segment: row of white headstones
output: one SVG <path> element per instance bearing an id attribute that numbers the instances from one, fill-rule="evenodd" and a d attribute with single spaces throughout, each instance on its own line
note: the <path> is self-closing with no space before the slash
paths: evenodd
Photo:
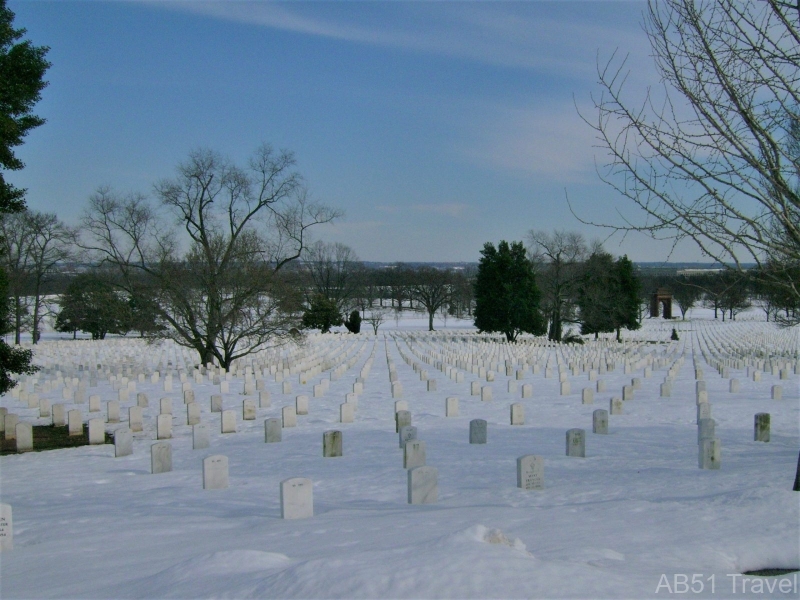
<path id="1" fill-rule="evenodd" d="M 492 382 L 499 367 L 497 350 L 489 342 L 474 342 L 469 353 L 456 353 L 442 347 L 438 353 L 429 339 L 419 340 L 416 350 L 407 336 L 397 336 L 393 341 L 404 361 L 420 374 L 430 391 L 436 391 L 436 380 L 429 377 L 422 364 L 432 364 L 457 382 L 464 382 L 464 370 Z M 404 454 L 403 464 L 408 471 L 408 502 L 415 505 L 436 502 L 438 497 L 438 474 L 436 469 L 425 464 L 425 442 L 417 439 L 406 401 L 398 399 L 395 403 L 396 427 Z M 301 385 L 324 370 L 331 370 L 330 377 L 314 386 L 314 397 L 321 396 L 327 391 L 329 381 L 337 379 L 355 364 L 366 349 L 340 344 L 332 353 L 328 347 L 312 353 L 297 364 Z M 695 362 L 699 467 L 713 469 L 720 467 L 720 442 L 716 436 L 701 367 Z M 552 377 L 554 367 L 558 368 L 562 396 L 569 394 L 568 372 L 575 375 L 588 369 L 591 382 L 598 374 L 616 367 L 596 351 L 578 358 L 558 347 L 559 352 L 550 354 L 544 367 L 546 377 Z M 685 348 L 681 353 L 673 346 L 656 359 L 652 352 L 622 351 L 626 374 L 643 368 L 645 377 L 651 376 L 653 367 L 660 368 L 672 362 L 661 389 L 661 396 L 669 396 L 675 375 L 684 362 Z M 282 518 L 301 518 L 313 515 L 312 481 L 302 478 L 291 478 L 280 484 Z M 508 392 L 516 392 L 516 381 L 525 377 L 529 368 L 536 374 L 541 368 L 542 346 L 532 345 L 522 351 L 533 364 L 506 350 L 505 371 L 509 377 Z M 199 422 L 200 413 L 191 384 L 184 373 L 181 377 L 183 395 L 187 410 L 187 424 L 192 425 L 193 449 L 209 448 L 209 425 Z M 211 395 L 212 412 L 221 412 L 221 432 L 236 432 L 236 411 L 222 410 L 222 394 L 228 392 L 234 369 L 229 373 L 207 364 L 206 373 L 220 388 L 221 395 Z M 115 456 L 125 456 L 133 452 L 133 432 L 141 428 L 141 409 L 148 405 L 146 394 L 138 393 L 137 406 L 129 407 L 129 426 L 114 431 Z M 265 442 L 281 441 L 281 428 L 295 426 L 297 414 L 308 414 L 308 395 L 299 395 L 294 406 L 283 406 L 281 419 L 266 419 L 265 424 Z M 525 489 L 544 489 L 544 457 L 527 455 L 517 458 L 517 485 Z M 203 488 L 220 489 L 228 487 L 228 461 L 226 456 L 214 455 L 203 459 Z M 371 353 L 340 410 L 340 422 L 351 422 L 377 347 L 374 343 Z M 18 448 L 27 449 L 32 440 L 30 423 L 19 423 L 16 415 L 6 413 L 0 421 L 7 437 L 17 435 Z M 119 421 L 119 404 L 136 391 L 135 382 L 109 375 L 112 386 L 119 391 L 119 400 L 107 402 L 108 422 Z M 172 447 L 169 443 L 159 442 L 151 446 L 151 472 L 156 473 L 170 472 Z M 251 363 L 242 370 L 245 395 L 259 390 L 259 407 L 270 406 L 270 396 L 262 381 L 254 381 L 255 368 Z M 171 437 L 172 398 L 161 398 L 155 436 L 161 440 Z M 24 389 L 15 394 L 31 408 L 36 400 L 42 417 L 52 416 L 55 423 L 63 412 L 56 403 L 48 416 L 49 402 Z M 585 457 L 585 430 L 571 428 L 566 435 L 566 455 Z M 323 456 L 334 457 L 342 454 L 341 431 L 330 431 L 323 434 Z M 633 399 L 633 391 L 641 386 L 641 379 L 633 378 L 631 385 L 623 387 L 622 398 L 610 399 L 610 414 L 621 414 L 624 401 Z M 769 413 L 755 415 L 754 440 L 769 442 Z M 470 422 L 470 444 L 486 443 L 487 422 L 477 418 Z M 89 443 L 104 443 L 105 423 L 103 419 L 89 419 Z M 387 345 L 386 356 L 393 398 L 402 397 L 402 388 Z M 5 505 L 0 538 L 7 549 L 12 544 L 10 507 Z M 274 366 L 269 369 L 286 394 L 291 392 L 290 383 L 283 379 L 292 373 L 285 361 L 281 370 Z M 608 411 L 596 410 L 593 414 L 593 432 L 601 434 L 608 432 Z M 83 424 L 81 410 L 69 410 L 66 420 L 71 432 L 82 433 Z M 471 395 L 480 395 L 483 401 L 492 400 L 491 387 L 474 380 L 469 387 Z M 524 424 L 524 406 L 514 402 L 509 413 L 512 426 Z M 80 401 L 86 378 L 77 381 L 77 391 L 65 385 L 62 397 Z M 256 402 L 246 398 L 243 402 L 243 419 L 256 419 Z M 448 397 L 445 404 L 445 416 L 458 416 L 458 398 Z M 788 379 L 790 362 L 784 361 L 782 368 L 772 364 L 771 371 L 783 379 Z M 733 359 L 710 361 L 724 377 Z M 582 403 L 593 403 L 593 390 L 585 387 L 582 391 Z M 760 382 L 760 370 L 747 364 L 747 375 Z M 99 395 L 90 397 L 90 413 L 99 410 Z M 532 397 L 532 384 L 522 384 L 522 398 Z M 39 391 L 49 391 L 47 383 L 64 384 L 65 380 L 58 374 L 55 382 L 44 382 Z M 173 378 L 169 374 L 164 381 L 164 391 L 171 391 Z M 781 386 L 772 386 L 772 398 L 781 399 Z M 486 348 L 490 349 L 488 361 L 474 356 Z M 730 392 L 738 392 L 738 380 L 730 379 Z M 194 370 L 195 383 L 202 383 L 202 371 Z M 597 380 L 597 392 L 605 391 L 603 380 Z M 151 375 L 151 383 L 157 383 L 160 375 L 157 371 Z M 337 349 L 343 357 L 339 360 L 330 359 Z M 42 385 L 33 378 L 28 387 Z M 742 368 L 740 360 L 736 360 L 735 368 Z M 756 361 L 758 367 L 764 368 L 763 361 Z"/>

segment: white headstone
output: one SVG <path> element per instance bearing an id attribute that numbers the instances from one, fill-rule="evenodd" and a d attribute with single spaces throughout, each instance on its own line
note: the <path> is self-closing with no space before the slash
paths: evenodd
<path id="1" fill-rule="evenodd" d="M 313 517 L 313 485 L 311 480 L 306 478 L 291 478 L 280 482 L 281 516 L 284 519 L 297 519 Z"/>
<path id="2" fill-rule="evenodd" d="M 435 467 L 427 466 L 420 466 L 408 470 L 408 504 L 429 504 L 436 503 L 438 499 L 438 471 Z"/>
<path id="3" fill-rule="evenodd" d="M 410 469 L 425 465 L 426 461 L 426 455 L 425 442 L 421 440 L 411 439 L 406 442 L 404 446 L 404 454 L 403 465 L 405 469 Z"/>
<path id="4" fill-rule="evenodd" d="M 192 402 L 186 404 L 187 420 L 187 425 L 192 426 L 197 424 L 201 422 L 201 413 L 200 406 L 197 402 Z"/>
<path id="5" fill-rule="evenodd" d="M 12 507 L 8 504 L 0 504 L 0 552 L 5 551 L 9 551 L 13 549 L 13 530 Z"/>
<path id="6" fill-rule="evenodd" d="M 340 423 L 352 423 L 354 420 L 354 406 L 350 403 L 346 402 L 340 405 Z"/>
<path id="7" fill-rule="evenodd" d="M 88 431 L 89 443 L 93 445 L 101 444 L 105 444 L 105 434 L 104 423 L 102 419 L 96 418 L 94 419 L 89 419 L 88 424 Z"/>
<path id="8" fill-rule="evenodd" d="M 281 420 L 276 418 L 265 419 L 265 443 L 274 443 L 282 441 L 282 431 Z"/>
<path id="9" fill-rule="evenodd" d="M 82 416 L 80 410 L 70 410 L 67 414 L 68 434 L 71 436 L 83 435 L 83 427 Z M 6 422 L 6 426 L 8 429 L 8 422 Z M 8 419 L 7 415 L 6 419 Z"/>
<path id="10" fill-rule="evenodd" d="M 166 442 L 157 442 L 151 445 L 151 474 L 157 474 L 172 471 L 172 447 L 170 443 Z"/>
<path id="11" fill-rule="evenodd" d="M 592 404 L 594 397 L 593 390 L 590 388 L 584 388 L 582 391 L 582 404 Z"/>
<path id="12" fill-rule="evenodd" d="M 517 487 L 527 490 L 539 490 L 544 489 L 544 460 L 542 456 L 532 455 L 525 455 L 517 458 Z"/>
<path id="13" fill-rule="evenodd" d="M 307 395 L 298 395 L 296 398 L 295 409 L 297 415 L 307 415 L 309 410 L 309 399 Z"/>
<path id="14" fill-rule="evenodd" d="M 199 423 L 192 426 L 192 431 L 193 449 L 195 450 L 208 448 L 210 445 L 210 429 L 207 423 Z"/>
<path id="15" fill-rule="evenodd" d="M 236 412 L 233 410 L 224 410 L 221 414 L 221 433 L 236 433 Z"/>
<path id="16" fill-rule="evenodd" d="M 704 438 L 699 445 L 698 467 L 702 469 L 719 469 L 721 464 L 721 444 L 719 438 Z"/>
<path id="17" fill-rule="evenodd" d="M 53 426 L 66 426 L 66 410 L 64 404 L 56 403 L 51 406 L 52 413 Z"/>
<path id="18" fill-rule="evenodd" d="M 24 422 L 17 423 L 15 428 L 16 440 L 16 448 L 19 453 L 33 451 L 33 431 L 32 424 Z"/>
<path id="19" fill-rule="evenodd" d="M 108 423 L 118 423 L 120 420 L 120 405 L 119 401 L 109 401 L 107 404 L 107 419 Z"/>
<path id="20" fill-rule="evenodd" d="M 490 401 L 493 399 L 492 388 L 491 386 L 483 386 L 481 389 L 481 400 L 484 401 Z"/>
<path id="21" fill-rule="evenodd" d="M 523 404 L 519 403 L 512 403 L 510 407 L 510 425 L 524 425 L 525 416 L 524 415 L 524 408 Z"/>
<path id="22" fill-rule="evenodd" d="M 121 457 L 133 454 L 133 438 L 131 429 L 127 427 L 117 429 L 114 433 L 115 457 Z"/>
<path id="23" fill-rule="evenodd" d="M 224 489 L 228 488 L 229 482 L 229 474 L 228 457 L 223 455 L 214 455 L 206 457 L 203 461 L 203 489 L 210 490 Z"/>
<path id="24" fill-rule="evenodd" d="M 609 402 L 609 411 L 611 415 L 619 415 L 623 414 L 623 402 L 621 398 L 611 398 Z"/>
<path id="25" fill-rule="evenodd" d="M 445 414 L 446 417 L 455 417 L 459 416 L 459 403 L 458 398 L 454 397 L 449 397 L 446 399 Z"/>
<path id="26" fill-rule="evenodd" d="M 157 430 L 157 439 L 168 439 L 172 437 L 172 414 L 159 414 L 156 422 Z"/>
<path id="27" fill-rule="evenodd" d="M 255 420 L 256 418 L 257 409 L 255 400 L 251 399 L 244 399 L 243 402 L 243 420 Z"/>
<path id="28" fill-rule="evenodd" d="M 282 408 L 282 425 L 284 428 L 291 427 L 296 427 L 297 421 L 295 407 L 293 406 L 286 406 Z"/>

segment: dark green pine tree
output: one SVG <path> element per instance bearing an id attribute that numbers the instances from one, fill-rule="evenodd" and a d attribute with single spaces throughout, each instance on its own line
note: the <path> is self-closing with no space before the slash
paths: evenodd
<path id="1" fill-rule="evenodd" d="M 474 287 L 476 304 L 474 315 L 475 326 L 482 332 L 502 332 L 508 341 L 515 341 L 520 333 L 544 334 L 546 327 L 539 309 L 540 293 L 536 283 L 535 274 L 522 243 L 501 241 L 496 249 L 492 243 L 486 243 L 483 248 Z"/>
<path id="2" fill-rule="evenodd" d="M 13 24 L 14 13 L 7 8 L 5 0 L 0 0 L 0 213 L 20 212 L 25 209 L 24 196 L 25 190 L 16 188 L 5 180 L 3 170 L 20 170 L 25 165 L 14 155 L 13 148 L 20 145 L 28 131 L 44 123 L 44 119 L 30 113 L 33 107 L 41 96 L 41 91 L 47 84 L 43 79 L 44 73 L 50 65 L 44 57 L 49 48 L 33 46 L 30 41 L 19 41 L 25 33 L 25 29 L 14 29 Z M 12 378 L 12 374 L 30 374 L 39 369 L 31 365 L 32 351 L 12 347 L 0 339 L 0 394 L 6 394 L 17 382 Z M 4 270 L 0 269 L 0 335 L 11 331 L 8 301 L 8 278 Z"/>
<path id="3" fill-rule="evenodd" d="M 6 7 L 6 0 L 0 0 L 0 170 L 0 212 L 19 212 L 25 208 L 24 199 L 25 190 L 16 188 L 5 180 L 2 170 L 18 170 L 24 167 L 22 161 L 14 155 L 13 148 L 22 144 L 24 138 L 30 130 L 43 124 L 46 120 L 31 113 L 34 105 L 41 99 L 41 92 L 47 84 L 43 79 L 44 75 L 50 64 L 45 58 L 48 48 L 34 45 L 28 40 L 20 41 L 27 30 L 13 28 L 14 13 Z"/>
<path id="4" fill-rule="evenodd" d="M 39 369 L 31 365 L 33 355 L 32 351 L 12 347 L 0 338 L 0 394 L 5 394 L 16 385 L 16 381 L 12 378 L 12 374 L 32 374 Z M 0 268 L 0 335 L 4 335 L 13 329 L 10 319 L 8 281 L 5 271 Z"/>
<path id="5" fill-rule="evenodd" d="M 312 299 L 309 307 L 304 313 L 302 317 L 302 325 L 307 328 L 320 329 L 322 333 L 328 333 L 332 327 L 341 325 L 343 321 L 340 313 L 335 302 L 327 298 L 321 294 L 317 294 Z"/>
<path id="6" fill-rule="evenodd" d="M 611 255 L 603 251 L 597 251 L 592 254 L 584 265 L 584 271 L 578 294 L 579 317 L 581 325 L 581 334 L 587 335 L 593 333 L 597 339 L 599 333 L 606 333 L 615 331 L 615 304 L 618 296 L 618 292 L 615 279 L 615 263 Z"/>
<path id="7" fill-rule="evenodd" d="M 641 325 L 639 321 L 639 308 L 641 284 L 634 268 L 632 261 L 626 255 L 617 259 L 614 265 L 614 276 L 617 295 L 613 315 L 617 341 L 621 341 L 621 329 L 634 330 L 639 329 Z"/>
<path id="8" fill-rule="evenodd" d="M 93 339 L 104 339 L 107 334 L 125 334 L 130 330 L 131 312 L 129 303 L 118 294 L 111 284 L 98 275 L 91 273 L 85 273 L 77 276 L 72 280 L 59 300 L 60 311 L 56 319 L 56 331 L 73 333 L 78 330 L 90 333 Z"/>

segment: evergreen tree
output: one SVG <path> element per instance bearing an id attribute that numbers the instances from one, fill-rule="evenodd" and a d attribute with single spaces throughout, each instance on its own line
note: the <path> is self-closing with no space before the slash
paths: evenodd
<path id="1" fill-rule="evenodd" d="M 541 335 L 547 329 L 539 309 L 540 295 L 532 265 L 521 242 L 513 242 L 509 245 L 506 241 L 501 241 L 496 248 L 488 241 L 483 248 L 474 287 L 476 304 L 474 312 L 474 324 L 481 332 L 501 332 L 505 334 L 507 341 L 515 341 L 518 335 L 523 332 Z"/>
<path id="2" fill-rule="evenodd" d="M 47 84 L 43 80 L 44 73 L 50 65 L 44 58 L 48 48 L 33 46 L 30 41 L 17 42 L 25 33 L 25 29 L 14 29 L 13 24 L 14 13 L 7 8 L 5 0 L 0 0 L 0 213 L 13 213 L 25 210 L 24 195 L 25 190 L 16 188 L 4 180 L 3 170 L 19 170 L 25 165 L 14 155 L 13 148 L 22 144 L 22 140 L 29 130 L 44 123 L 44 119 L 31 114 L 32 107 L 40 98 L 41 91 Z M 4 394 L 16 385 L 16 381 L 12 379 L 11 374 L 31 374 L 39 369 L 31 365 L 33 355 L 31 351 L 11 347 L 0 339 L 0 394 Z M 9 284 L 6 272 L 0 268 L 0 333 L 5 334 L 11 330 L 8 300 Z"/>
<path id="3" fill-rule="evenodd" d="M 130 329 L 131 311 L 127 300 L 121 297 L 111 284 L 95 274 L 87 273 L 79 275 L 72 280 L 59 301 L 61 309 L 56 319 L 56 331 L 68 332 L 84 331 L 91 334 L 93 339 L 104 339 L 108 333 L 125 335 Z"/>
<path id="4" fill-rule="evenodd" d="M 360 330 L 362 319 L 358 310 L 353 310 L 350 314 L 348 319 L 343 322 L 345 326 L 349 332 L 356 334 L 360 333 Z"/>
<path id="5" fill-rule="evenodd" d="M 33 46 L 29 40 L 19 41 L 26 34 L 26 29 L 14 29 L 13 24 L 14 14 L 6 5 L 6 0 L 0 0 L 0 169 L 7 170 L 21 170 L 24 165 L 20 159 L 15 156 L 13 148 L 22 144 L 24 138 L 30 130 L 43 124 L 46 120 L 31 113 L 34 105 L 41 97 L 41 91 L 47 84 L 43 79 L 45 71 L 51 64 L 44 59 L 49 48 Z M 0 212 L 18 212 L 24 209 L 24 189 L 18 189 L 6 181 L 1 171 L 0 172 Z"/>
<path id="6" fill-rule="evenodd" d="M 328 333 L 332 326 L 339 326 L 343 322 L 335 301 L 330 300 L 322 294 L 317 294 L 312 298 L 310 306 L 303 315 L 302 320 L 302 325 L 307 328 L 320 329 L 322 333 Z"/>
<path id="7" fill-rule="evenodd" d="M 616 287 L 617 298 L 615 304 L 613 313 L 614 325 L 617 341 L 621 341 L 620 328 L 631 330 L 639 329 L 641 325 L 639 321 L 639 309 L 641 284 L 635 272 L 632 261 L 626 255 L 617 259 L 614 266 L 614 283 Z"/>
<path id="8" fill-rule="evenodd" d="M 594 252 L 584 264 L 584 273 L 578 293 L 579 318 L 581 325 L 581 334 L 594 334 L 596 339 L 599 333 L 613 332 L 615 328 L 614 314 L 618 291 L 616 288 L 614 275 L 615 265 L 612 255 L 600 250 Z"/>

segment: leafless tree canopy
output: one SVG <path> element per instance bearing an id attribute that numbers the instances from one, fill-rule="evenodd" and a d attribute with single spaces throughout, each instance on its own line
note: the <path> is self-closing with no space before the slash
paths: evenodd
<path id="1" fill-rule="evenodd" d="M 154 207 L 143 195 L 120 196 L 108 188 L 101 188 L 92 196 L 84 220 L 85 246 L 103 261 L 117 268 L 120 286 L 132 294 L 146 294 L 158 301 L 161 318 L 169 325 L 167 334 L 180 344 L 196 349 L 203 363 L 217 359 L 223 366 L 288 334 L 297 317 L 278 274 L 283 266 L 298 258 L 307 243 L 309 227 L 335 219 L 339 212 L 310 201 L 294 167 L 294 158 L 289 152 L 275 152 L 266 144 L 256 151 L 246 168 L 237 167 L 210 150 L 195 151 L 177 169 L 177 177 L 156 183 L 154 192 L 159 201 Z"/>
<path id="2" fill-rule="evenodd" d="M 0 214 L 0 239 L 3 245 L 2 252 L 3 261 L 9 277 L 9 289 L 12 303 L 11 310 L 14 322 L 15 343 L 20 344 L 22 331 L 27 328 L 31 333 L 33 344 L 38 341 L 41 323 L 46 313 L 42 295 L 43 286 L 56 274 L 63 263 L 74 258 L 76 231 L 63 223 L 53 214 L 26 210 L 16 213 Z"/>
<path id="3" fill-rule="evenodd" d="M 650 0 L 644 22 L 663 87 L 649 90 L 640 105 L 629 101 L 624 87 L 628 74 L 625 62 L 613 58 L 598 69 L 602 93 L 594 99 L 596 118 L 583 118 L 596 130 L 599 146 L 608 152 L 608 168 L 600 173 L 603 180 L 641 209 L 642 220 L 625 218 L 624 226 L 603 224 L 617 229 L 644 231 L 657 238 L 693 239 L 707 256 L 740 267 L 742 262 L 777 263 L 787 268 L 770 271 L 799 298 L 800 283 L 789 274 L 800 262 L 800 7 L 797 3 L 768 0 L 741 2 L 733 0 Z"/>
<path id="4" fill-rule="evenodd" d="M 305 248 L 303 257 L 304 265 L 313 285 L 314 293 L 322 295 L 335 303 L 340 312 L 346 312 L 358 294 L 361 283 L 361 273 L 363 266 L 355 252 L 347 245 L 339 243 L 328 243 L 319 241 Z"/>
<path id="5" fill-rule="evenodd" d="M 537 281 L 542 292 L 542 305 L 545 316 L 548 320 L 548 340 L 561 341 L 564 324 L 578 322 L 575 312 L 578 287 L 582 281 L 583 265 L 591 253 L 589 247 L 581 234 L 562 230 L 551 232 L 530 230 L 528 234 L 528 252 L 537 274 Z"/>

